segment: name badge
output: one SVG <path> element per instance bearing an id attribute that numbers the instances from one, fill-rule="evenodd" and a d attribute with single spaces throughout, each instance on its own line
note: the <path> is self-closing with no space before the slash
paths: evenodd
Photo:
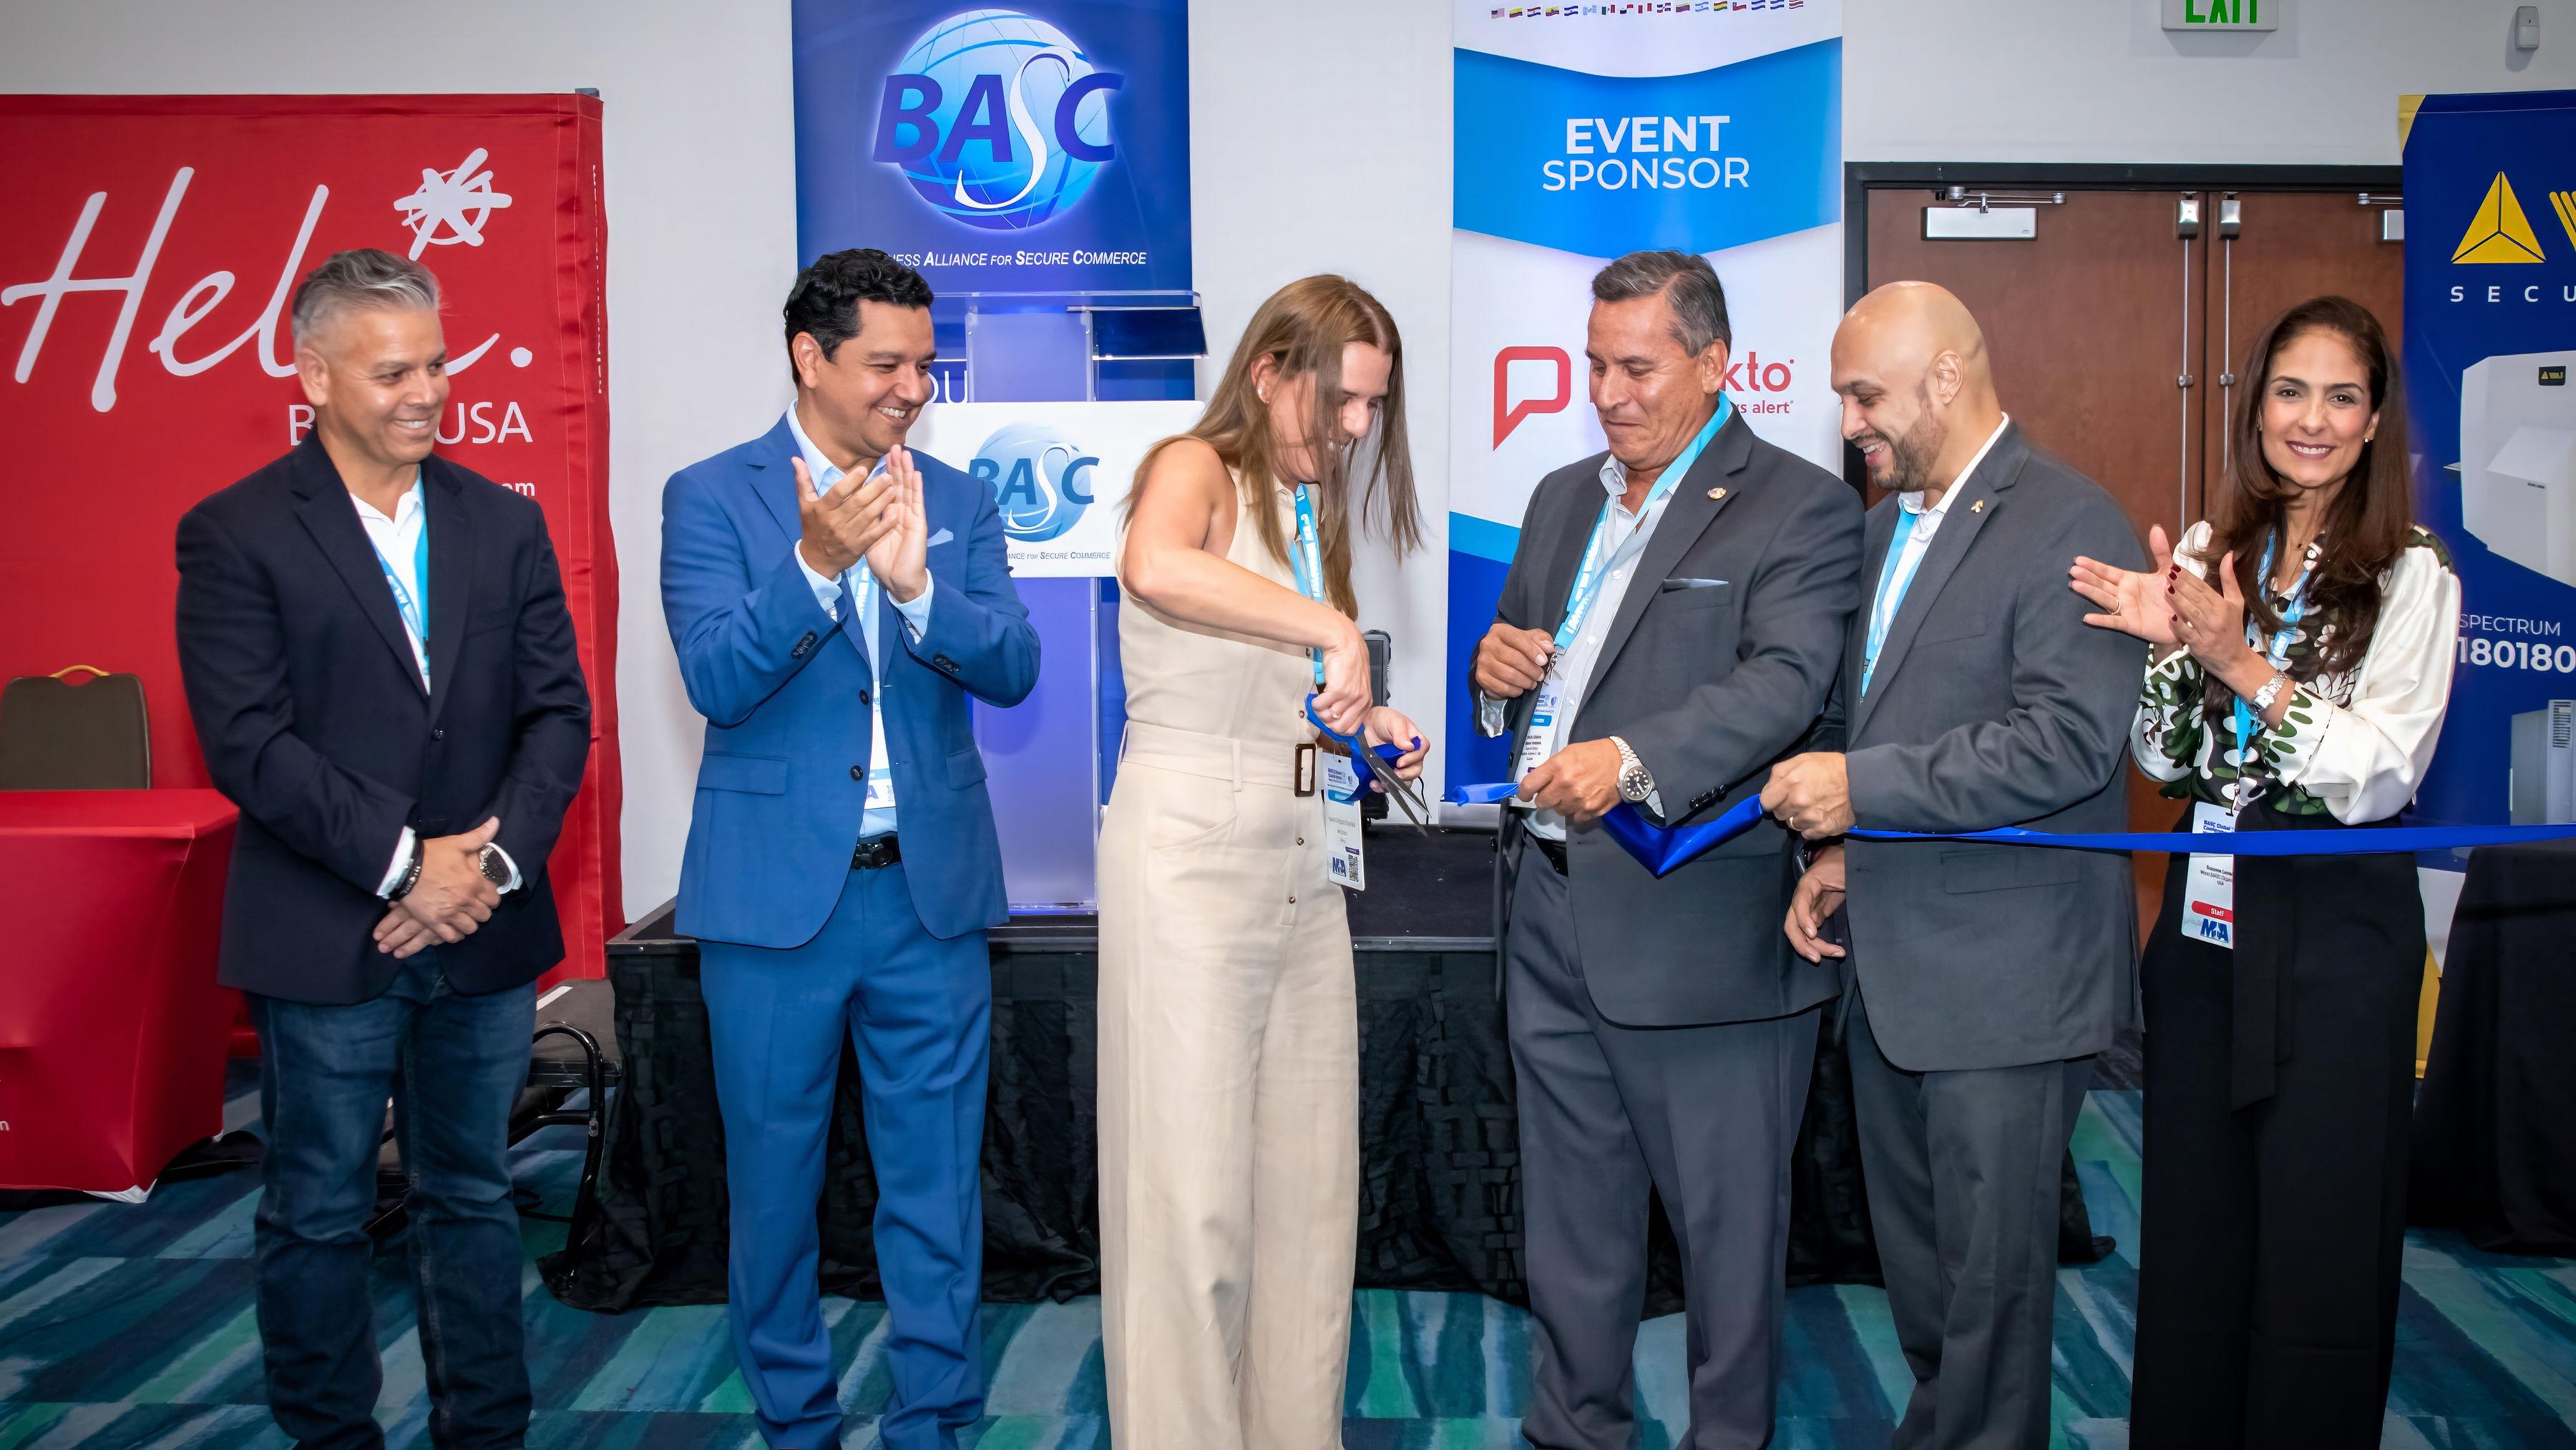
<path id="1" fill-rule="evenodd" d="M 2189 856 L 2179 928 L 2186 938 L 2232 950 L 2234 925 L 2233 898 L 2234 856 L 2197 854 Z M 2204 803 L 2195 804 L 2190 827 L 2194 834 L 2230 835 L 2236 828 L 2235 810 Z"/>
<path id="2" fill-rule="evenodd" d="M 1541 682 L 1512 776 L 1516 783 L 1553 754 L 1554 726 L 1563 702 L 1563 687 L 1557 674 L 1552 670 Z M 1505 804 L 1528 805 L 1515 799 Z"/>
<path id="3" fill-rule="evenodd" d="M 1323 754 L 1322 758 L 1325 787 L 1324 808 L 1329 877 L 1338 885 L 1354 891 L 1365 889 L 1365 876 L 1359 780 L 1351 758 L 1340 754 Z M 1351 797 L 1346 804 L 1341 797 Z"/>

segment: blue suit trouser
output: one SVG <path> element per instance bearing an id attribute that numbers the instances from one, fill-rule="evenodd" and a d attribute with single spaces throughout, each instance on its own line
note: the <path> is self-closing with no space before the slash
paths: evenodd
<path id="1" fill-rule="evenodd" d="M 956 1431 L 980 1418 L 984 1398 L 979 1323 L 982 1221 L 978 1166 L 986 1098 L 991 989 L 985 933 L 938 940 L 918 920 L 900 863 L 850 874 L 831 918 L 811 942 L 784 951 L 713 942 L 701 944 L 701 974 L 726 1144 L 730 1216 L 729 1315 L 738 1360 L 768 1443 L 807 1450 L 835 1444 L 841 1415 L 830 1337 L 820 1309 L 818 1208 L 843 1035 L 855 1044 L 862 1076 L 864 1130 L 880 1193 L 872 1231 L 889 1313 L 886 1355 L 893 1390 L 877 1429 L 888 1450 L 954 1446 Z"/>

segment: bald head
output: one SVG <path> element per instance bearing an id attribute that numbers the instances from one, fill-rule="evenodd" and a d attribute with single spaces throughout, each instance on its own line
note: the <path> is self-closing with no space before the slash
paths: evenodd
<path id="1" fill-rule="evenodd" d="M 1850 310 L 1837 331 L 1832 348 L 1832 388 L 1842 399 L 1842 435 L 1860 449 L 1873 482 L 1892 491 L 1926 490 L 1937 499 L 2002 421 L 1982 332 L 1969 310 L 1950 291 L 1931 283 L 1904 280 L 1876 288 Z"/>

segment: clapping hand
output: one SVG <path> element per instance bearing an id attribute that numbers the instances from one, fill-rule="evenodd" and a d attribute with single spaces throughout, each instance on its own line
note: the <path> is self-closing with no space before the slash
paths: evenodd
<path id="1" fill-rule="evenodd" d="M 2217 569 L 2217 587 L 2184 569 L 2172 574 L 2169 592 L 2175 637 L 2199 660 L 2205 670 L 2224 679 L 2238 673 L 2253 653 L 2245 638 L 2246 602 L 2236 580 L 2232 550 L 2222 558 Z"/>
<path id="2" fill-rule="evenodd" d="M 2154 645 L 2166 647 L 2177 645 L 2171 591 L 2178 574 L 2167 537 L 2160 525 L 2151 527 L 2149 542 L 2156 566 L 2152 571 L 2130 571 L 2081 555 L 2070 568 L 2071 588 L 2103 611 L 2084 615 L 2086 625 L 2123 631 Z"/>
<path id="3" fill-rule="evenodd" d="M 890 523 L 864 553 L 871 573 L 897 603 L 909 603 L 927 587 L 926 551 L 927 534 L 922 475 L 908 449 L 898 446 L 886 456 L 883 476 L 892 482 L 886 509 Z"/>
<path id="4" fill-rule="evenodd" d="M 900 511 L 891 506 L 900 484 L 891 467 L 863 480 L 847 474 L 819 496 L 802 457 L 790 460 L 797 486 L 801 536 L 799 548 L 806 565 L 827 578 L 837 578 L 874 552 L 901 521 Z"/>

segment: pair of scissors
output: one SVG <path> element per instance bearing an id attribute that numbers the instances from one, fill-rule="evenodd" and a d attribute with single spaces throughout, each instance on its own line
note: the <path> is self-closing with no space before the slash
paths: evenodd
<path id="1" fill-rule="evenodd" d="M 1388 743 L 1366 748 L 1356 737 L 1332 729 L 1315 710 L 1315 696 L 1310 694 L 1306 699 L 1305 714 L 1315 727 L 1348 750 L 1357 778 L 1357 789 L 1346 799 L 1335 797 L 1338 803 L 1347 804 L 1365 794 L 1373 781 L 1402 811 L 1408 823 L 1421 833 L 1427 834 L 1428 809 L 1422 799 L 1419 782 L 1403 780 L 1395 774 L 1394 766 L 1409 751 Z M 1418 750 L 1423 744 L 1417 735 L 1409 749 Z"/>

